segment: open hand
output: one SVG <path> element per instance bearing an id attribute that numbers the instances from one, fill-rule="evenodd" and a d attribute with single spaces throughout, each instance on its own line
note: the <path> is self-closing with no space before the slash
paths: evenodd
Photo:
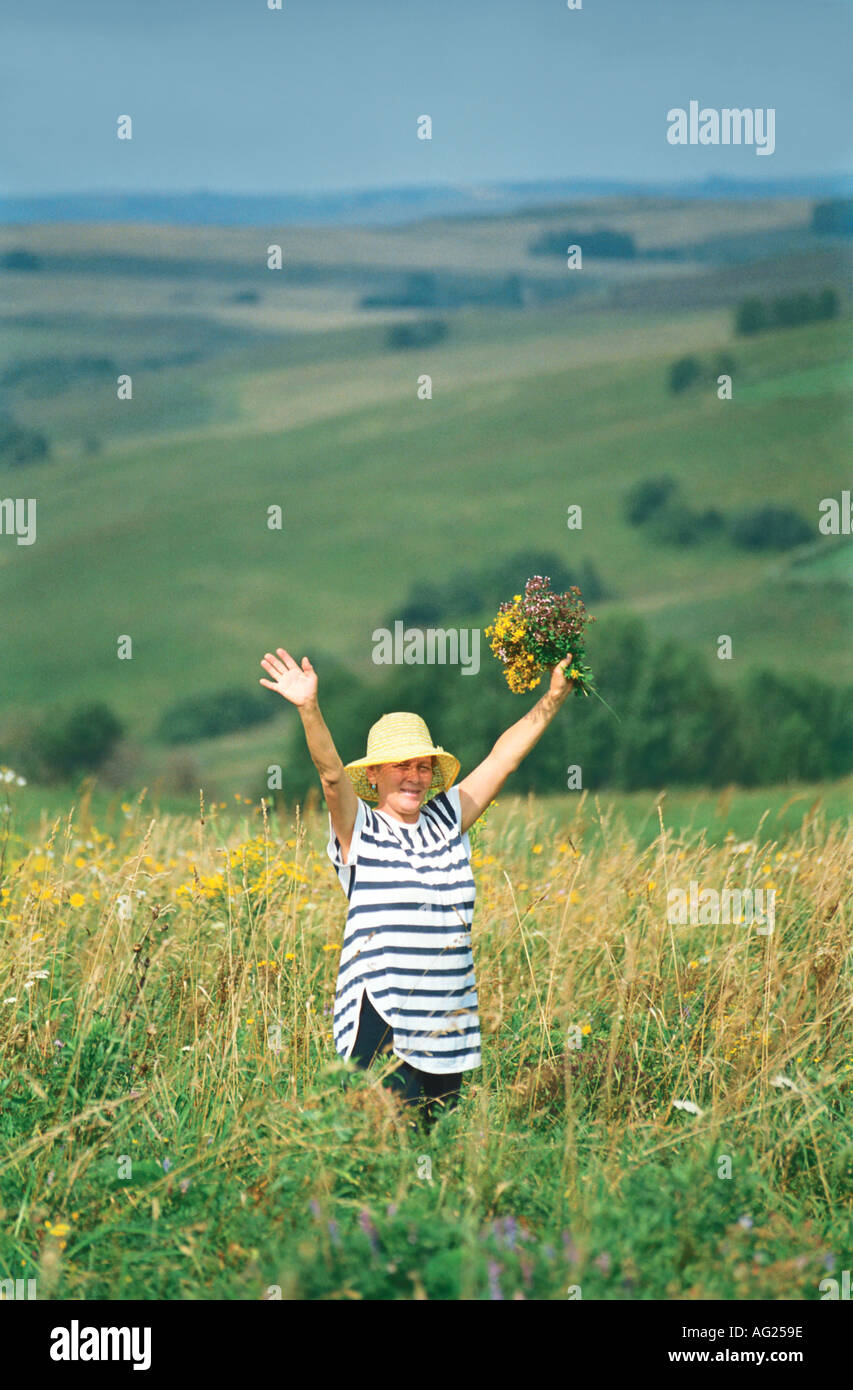
<path id="1" fill-rule="evenodd" d="M 278 648 L 276 654 L 266 653 L 260 664 L 272 676 L 273 680 L 260 679 L 260 684 L 279 693 L 297 707 L 316 702 L 317 697 L 318 677 L 308 658 L 303 658 L 301 668 L 284 648 Z"/>

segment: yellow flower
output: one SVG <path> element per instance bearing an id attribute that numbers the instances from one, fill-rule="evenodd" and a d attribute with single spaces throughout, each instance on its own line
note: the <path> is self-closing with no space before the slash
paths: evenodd
<path id="1" fill-rule="evenodd" d="M 537 843 L 532 846 L 532 853 L 537 854 L 541 854 L 543 849 L 542 845 Z"/>
<path id="2" fill-rule="evenodd" d="M 590 1024 L 586 1022 L 581 1028 L 581 1033 L 585 1036 L 590 1034 L 592 1030 Z"/>
<path id="3" fill-rule="evenodd" d="M 76 908 L 85 904 L 85 897 L 78 892 L 71 895 L 69 902 L 69 906 Z"/>
<path id="4" fill-rule="evenodd" d="M 287 953 L 285 956 L 285 960 L 294 960 L 296 956 L 292 953 Z"/>

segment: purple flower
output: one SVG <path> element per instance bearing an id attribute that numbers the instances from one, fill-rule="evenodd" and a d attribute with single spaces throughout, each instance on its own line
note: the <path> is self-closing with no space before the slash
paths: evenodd
<path id="1" fill-rule="evenodd" d="M 608 1252 L 605 1251 L 595 1258 L 593 1262 L 604 1274 L 608 1274 L 611 1264 L 611 1258 Z"/>
<path id="2" fill-rule="evenodd" d="M 490 1295 L 490 1300 L 503 1300 L 503 1295 L 500 1289 L 498 1277 L 502 1270 L 502 1266 L 496 1261 L 490 1260 L 488 1264 L 488 1272 Z"/>
<path id="3" fill-rule="evenodd" d="M 309 1204 L 310 1209 L 316 1220 L 320 1215 L 320 1208 L 316 1199 L 312 1198 Z"/>
<path id="4" fill-rule="evenodd" d="M 164 1157 L 162 1161 L 162 1165 L 164 1172 L 168 1172 L 172 1165 L 171 1161 L 168 1157 Z"/>
<path id="5" fill-rule="evenodd" d="M 835 1255 L 831 1253 L 827 1253 L 823 1258 L 823 1267 L 828 1270 L 831 1270 L 835 1267 L 836 1259 Z"/>
<path id="6" fill-rule="evenodd" d="M 359 1214 L 359 1224 L 362 1230 L 369 1238 L 374 1253 L 378 1248 L 378 1243 L 376 1237 L 376 1231 L 367 1208 L 363 1208 Z"/>
<path id="7" fill-rule="evenodd" d="M 339 1247 L 341 1244 L 338 1225 L 333 1219 L 328 1222 L 328 1231 L 333 1244 Z"/>
<path id="8" fill-rule="evenodd" d="M 569 1231 L 563 1231 L 562 1238 L 564 1249 L 567 1259 L 571 1262 L 576 1262 L 578 1255 L 578 1250 Z"/>
<path id="9" fill-rule="evenodd" d="M 396 1203 L 392 1202 L 387 1205 L 386 1210 L 386 1214 L 388 1217 L 392 1217 L 397 1214 L 398 1207 Z"/>
<path id="10" fill-rule="evenodd" d="M 179 1186 L 182 1193 L 186 1193 L 191 1183 L 191 1179 L 188 1176 L 180 1181 Z"/>

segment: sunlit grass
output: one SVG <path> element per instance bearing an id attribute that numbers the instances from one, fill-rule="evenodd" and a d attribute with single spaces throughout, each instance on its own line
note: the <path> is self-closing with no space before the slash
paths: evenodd
<path id="1" fill-rule="evenodd" d="M 324 852 L 328 821 L 317 813 L 272 822 L 239 800 L 193 816 L 150 813 L 143 798 L 123 804 L 123 825 L 111 835 L 96 824 L 85 796 L 39 834 L 12 832 L 3 843 L 0 877 L 0 1278 L 37 1278 L 39 1297 L 176 1298 L 336 1298 L 562 1299 L 577 1285 L 585 1298 L 817 1299 L 819 1280 L 849 1261 L 851 1172 L 850 829 L 814 809 L 774 839 L 757 818 L 753 835 L 709 841 L 704 829 L 669 831 L 664 810 L 653 839 L 628 831 L 616 797 L 606 810 L 581 797 L 558 819 L 536 799 L 499 804 L 473 832 L 478 897 L 473 934 L 483 1037 L 483 1068 L 466 1075 L 462 1104 L 425 1136 L 376 1077 L 342 1067 L 331 1042 L 331 1013 L 346 904 Z M 776 890 L 775 932 L 764 937 L 747 924 L 669 926 L 667 889 L 703 885 Z M 16 807 L 36 790 L 14 785 L 3 790 Z"/>

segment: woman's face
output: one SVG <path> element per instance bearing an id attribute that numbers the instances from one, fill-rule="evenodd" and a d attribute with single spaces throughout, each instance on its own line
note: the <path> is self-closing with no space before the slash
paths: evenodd
<path id="1" fill-rule="evenodd" d="M 431 784 L 434 773 L 434 755 L 422 757 L 396 763 L 387 763 L 368 768 L 369 781 L 376 783 L 378 795 L 378 808 L 404 821 L 416 822 L 420 813 L 420 806 Z"/>

